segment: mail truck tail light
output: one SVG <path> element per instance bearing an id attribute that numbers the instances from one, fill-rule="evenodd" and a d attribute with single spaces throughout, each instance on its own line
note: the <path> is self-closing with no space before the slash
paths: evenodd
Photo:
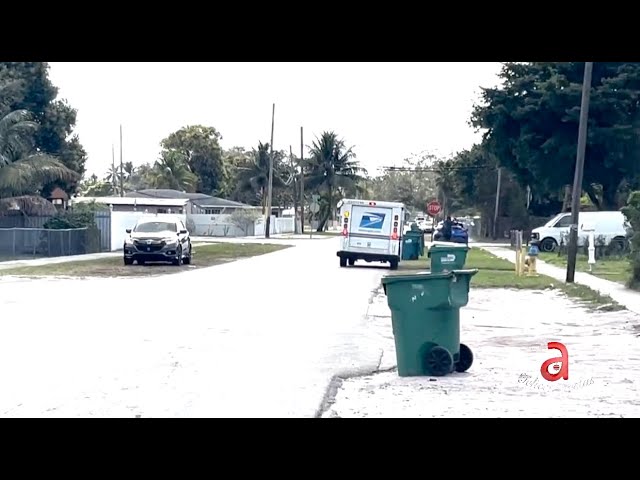
<path id="1" fill-rule="evenodd" d="M 393 228 L 393 232 L 391 236 L 391 239 L 395 240 L 398 239 L 398 232 L 397 228 Z"/>
<path id="2" fill-rule="evenodd" d="M 342 234 L 345 238 L 346 237 L 348 236 L 348 230 L 346 226 L 346 224 L 343 229 Z"/>

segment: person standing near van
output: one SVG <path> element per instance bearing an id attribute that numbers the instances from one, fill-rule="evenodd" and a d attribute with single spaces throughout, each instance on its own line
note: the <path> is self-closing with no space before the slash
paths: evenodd
<path id="1" fill-rule="evenodd" d="M 443 240 L 448 242 L 451 241 L 452 233 L 452 229 L 453 223 L 450 216 L 447 216 L 444 222 L 443 221 L 442 234 Z"/>

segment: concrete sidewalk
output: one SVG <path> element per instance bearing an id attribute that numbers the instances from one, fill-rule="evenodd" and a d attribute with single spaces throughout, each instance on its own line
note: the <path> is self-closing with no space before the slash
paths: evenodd
<path id="1" fill-rule="evenodd" d="M 577 304 L 559 292 L 498 289 L 475 289 L 471 288 L 469 305 L 461 309 L 461 342 L 471 347 L 475 361 L 466 373 L 453 373 L 444 377 L 399 377 L 396 370 L 389 370 L 396 365 L 395 346 L 389 309 L 385 294 L 379 291 L 370 306 L 368 314 L 368 331 L 379 336 L 383 351 L 378 373 L 342 379 L 322 413 L 323 418 L 339 417 L 430 418 L 444 417 L 465 418 L 512 418 L 640 417 L 640 357 L 637 353 L 640 330 L 639 317 L 630 311 L 595 312 Z M 569 356 L 569 379 L 549 383 L 541 376 L 540 369 L 544 361 L 557 356 L 557 351 L 548 349 L 547 344 L 552 341 L 562 342 L 567 348 Z"/>
<path id="2" fill-rule="evenodd" d="M 17 260 L 0 262 L 0 270 L 23 267 L 34 266 L 38 266 L 52 264 L 64 263 L 76 261 L 82 261 L 95 260 L 105 258 L 109 258 L 121 256 L 123 252 L 103 252 L 99 253 L 67 256 Z"/>
<path id="3" fill-rule="evenodd" d="M 583 272 L 576 272 L 575 277 L 575 283 L 581 284 L 589 287 L 605 295 L 609 295 L 614 300 L 636 314 L 640 314 L 640 292 L 633 291 L 620 284 L 608 280 L 602 279 L 591 274 Z M 564 283 L 566 278 L 566 270 L 562 268 L 549 264 L 543 261 L 537 260 L 537 271 L 541 274 L 546 275 Z M 483 246 L 481 248 L 496 256 L 507 260 L 515 264 L 515 252 L 509 248 L 505 247 Z"/>

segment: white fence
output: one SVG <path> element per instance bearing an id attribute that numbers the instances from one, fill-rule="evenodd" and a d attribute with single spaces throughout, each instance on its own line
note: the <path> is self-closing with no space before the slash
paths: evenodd
<path id="1" fill-rule="evenodd" d="M 230 219 L 231 215 L 225 214 L 212 215 L 200 214 L 156 214 L 160 218 L 165 216 L 181 218 L 193 236 L 231 237 L 254 236 L 265 236 L 265 219 L 259 218 L 254 225 L 249 225 L 246 232 L 241 228 L 231 223 Z M 133 228 L 139 217 L 146 214 L 142 212 L 125 212 L 111 211 L 111 251 L 122 250 L 127 228 Z M 271 234 L 294 233 L 294 219 L 290 217 L 279 218 L 271 216 Z"/>
<path id="2" fill-rule="evenodd" d="M 294 233 L 295 229 L 294 224 L 294 217 L 283 217 L 281 218 L 273 216 L 272 215 L 270 223 L 270 233 L 275 234 Z M 256 221 L 254 232 L 255 236 L 264 236 L 265 232 L 265 222 L 262 218 Z"/>
<path id="3" fill-rule="evenodd" d="M 229 237 L 254 236 L 264 236 L 265 232 L 265 222 L 263 218 L 256 220 L 255 225 L 248 225 L 246 231 L 231 222 L 231 215 L 225 214 L 210 215 L 202 214 L 189 214 L 187 221 L 187 225 L 190 230 L 191 235 L 198 236 Z M 289 217 L 279 218 L 271 216 L 271 233 L 275 234 L 294 233 L 294 219 Z"/>
<path id="4" fill-rule="evenodd" d="M 134 227 L 136 222 L 140 216 L 145 215 L 145 212 L 127 212 L 111 211 L 111 250 L 114 251 L 119 250 L 123 248 L 124 241 L 126 234 L 126 229 Z M 157 218 L 170 217 L 174 218 L 176 217 L 180 218 L 186 224 L 186 215 L 174 214 L 157 214 Z"/>
<path id="5" fill-rule="evenodd" d="M 254 233 L 252 225 L 249 225 L 246 231 L 231 222 L 231 215 L 227 214 L 208 215 L 206 214 L 189 214 L 187 222 L 191 235 L 198 236 L 232 237 L 245 236 L 252 236 Z"/>

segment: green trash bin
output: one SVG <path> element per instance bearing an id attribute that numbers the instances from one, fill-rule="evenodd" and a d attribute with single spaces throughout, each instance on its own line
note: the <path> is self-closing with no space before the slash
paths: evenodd
<path id="1" fill-rule="evenodd" d="M 411 229 L 404 234 L 410 234 L 411 236 L 416 238 L 419 242 L 420 247 L 419 252 L 419 256 L 424 256 L 425 251 L 425 247 L 424 232 L 419 228 L 417 224 L 411 224 Z"/>
<path id="2" fill-rule="evenodd" d="M 441 273 L 424 272 L 408 275 L 391 275 L 383 277 L 382 282 L 387 298 L 387 302 L 392 314 L 392 322 L 399 376 L 442 376 L 454 371 L 463 372 L 469 369 L 473 362 L 473 355 L 469 347 L 460 343 L 460 326 L 459 309 L 467 305 L 471 278 L 476 274 L 478 270 L 455 270 L 451 272 Z"/>
<path id="3" fill-rule="evenodd" d="M 416 260 L 422 255 L 424 255 L 424 249 L 423 236 L 422 232 L 409 230 L 403 234 L 403 243 L 402 260 Z"/>
<path id="4" fill-rule="evenodd" d="M 459 270 L 464 268 L 468 252 L 471 249 L 465 245 L 448 242 L 434 242 L 431 246 L 428 253 L 431 265 L 431 272 L 436 273 L 449 272 L 455 270 Z"/>

